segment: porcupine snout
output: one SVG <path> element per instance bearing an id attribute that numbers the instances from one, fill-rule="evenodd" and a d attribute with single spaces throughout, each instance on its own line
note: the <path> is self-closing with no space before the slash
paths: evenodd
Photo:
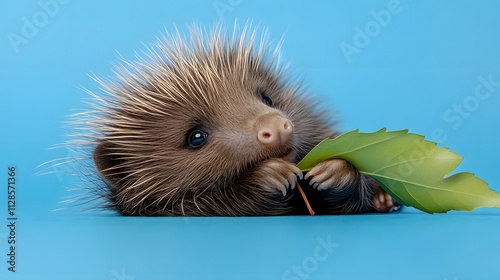
<path id="1" fill-rule="evenodd" d="M 270 148 L 274 148 L 282 146 L 287 144 L 291 141 L 293 132 L 293 126 L 291 121 L 277 114 L 266 114 L 258 119 L 255 126 L 257 133 L 257 138 L 259 142 L 265 146 Z"/>

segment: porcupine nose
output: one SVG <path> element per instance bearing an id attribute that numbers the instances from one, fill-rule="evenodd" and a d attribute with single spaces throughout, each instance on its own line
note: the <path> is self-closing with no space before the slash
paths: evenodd
<path id="1" fill-rule="evenodd" d="M 257 134 L 258 141 L 262 144 L 269 147 L 278 147 L 290 141 L 293 131 L 293 126 L 289 120 L 278 115 L 273 115 L 265 118 L 259 123 L 259 128 Z"/>

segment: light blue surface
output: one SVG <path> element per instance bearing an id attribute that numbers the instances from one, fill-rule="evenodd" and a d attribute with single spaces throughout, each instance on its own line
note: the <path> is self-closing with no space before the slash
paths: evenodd
<path id="1" fill-rule="evenodd" d="M 389 215 L 306 217 L 224 218 L 127 218 L 105 213 L 83 213 L 74 209 L 53 212 L 62 206 L 59 202 L 69 195 L 66 189 L 77 185 L 66 167 L 59 167 L 53 175 L 35 176 L 38 164 L 69 154 L 65 149 L 48 150 L 66 139 L 63 124 L 66 116 L 83 108 L 82 99 L 87 96 L 79 87 L 96 88 L 87 74 L 109 75 L 119 53 L 128 58 L 134 58 L 134 50 L 142 50 L 142 42 L 152 42 L 164 29 L 195 22 L 208 27 L 221 20 L 230 24 L 237 18 L 241 23 L 250 18 L 268 28 L 270 37 L 277 42 L 284 33 L 283 58 L 291 63 L 294 72 L 304 74 L 311 92 L 340 117 L 342 130 L 375 131 L 382 127 L 393 129 L 407 128 L 457 152 L 466 158 L 456 171 L 471 171 L 489 183 L 491 188 L 500 191 L 499 167 L 500 75 L 500 1 L 253 1 L 244 0 L 188 1 L 66 1 L 44 10 L 43 3 L 57 3 L 52 0 L 36 1 L 3 1 L 0 5 L 0 117 L 2 121 L 0 151 L 0 225 L 7 224 L 7 166 L 14 165 L 17 169 L 17 273 L 7 271 L 8 234 L 6 226 L 0 226 L 0 279 L 354 279 L 500 279 L 500 210 L 484 209 L 471 213 L 452 213 L 444 215 L 427 215 L 412 209 Z M 340 48 L 346 44 L 357 46 L 357 52 L 346 56 Z M 18 45 L 12 42 L 13 34 L 27 38 Z M 358 28 L 373 35 L 363 41 Z M 490 79 L 496 84 L 486 87 L 480 79 Z M 39 24 L 29 31 L 26 21 Z M 459 105 L 465 108 L 462 113 L 456 111 Z M 216 7 L 227 10 L 217 12 Z"/>

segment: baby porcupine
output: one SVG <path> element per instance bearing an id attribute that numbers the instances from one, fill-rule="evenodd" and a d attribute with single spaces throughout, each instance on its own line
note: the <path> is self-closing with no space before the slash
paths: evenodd
<path id="1" fill-rule="evenodd" d="M 229 216 L 306 214 L 304 203 L 295 187 L 295 181 L 299 180 L 317 214 L 336 214 L 361 213 L 373 211 L 388 212 L 393 208 L 393 200 L 377 186 L 375 181 L 361 174 L 349 163 L 341 159 L 329 160 L 319 164 L 304 176 L 295 164 L 323 139 L 338 134 L 328 116 L 314 105 L 304 94 L 300 84 L 288 78 L 279 62 L 278 47 L 271 53 L 264 37 L 256 44 L 257 31 L 248 25 L 240 32 L 235 30 L 230 35 L 219 26 L 208 34 L 197 28 L 190 28 L 190 41 L 180 34 L 162 38 L 156 45 L 149 48 L 146 57 L 134 62 L 126 62 L 119 68 L 116 79 L 108 81 L 97 80 L 104 90 L 104 94 L 93 94 L 93 109 L 80 117 L 79 123 L 88 124 L 84 127 L 92 132 L 82 136 L 88 144 L 93 145 L 93 158 L 102 183 L 95 187 L 114 209 L 125 215 L 147 215 Z"/>

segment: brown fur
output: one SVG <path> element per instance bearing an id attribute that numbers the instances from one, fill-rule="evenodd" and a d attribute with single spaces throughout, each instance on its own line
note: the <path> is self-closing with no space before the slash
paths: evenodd
<path id="1" fill-rule="evenodd" d="M 78 119 L 91 133 L 80 135 L 83 143 L 94 147 L 93 156 L 97 168 L 103 179 L 98 189 L 104 191 L 110 206 L 125 215 L 183 215 L 204 216 L 279 215 L 305 213 L 302 201 L 296 190 L 288 190 L 285 196 L 269 182 L 270 175 L 281 174 L 285 177 L 292 172 L 293 164 L 282 159 L 292 148 L 294 152 L 291 161 L 295 163 L 324 138 L 337 135 L 328 116 L 310 101 L 299 84 L 289 79 L 279 61 L 278 49 L 269 54 L 265 39 L 256 45 L 256 31 L 248 32 L 249 25 L 240 34 L 236 30 L 231 36 L 217 28 L 208 36 L 198 29 L 192 29 L 190 43 L 179 34 L 161 40 L 157 45 L 150 48 L 147 57 L 135 62 L 126 62 L 119 68 L 116 81 L 97 80 L 104 89 L 104 94 L 94 94 L 93 109 Z M 300 181 L 319 213 L 358 213 L 370 211 L 375 182 L 361 175 L 348 163 L 342 162 L 339 169 L 330 176 L 338 176 L 337 184 L 325 190 L 319 191 L 312 189 L 306 181 Z M 257 141 L 255 126 L 275 116 L 289 120 L 294 125 L 291 141 L 277 147 L 266 147 Z M 186 135 L 192 128 L 201 128 L 210 134 L 201 149 L 193 149 L 186 144 Z M 275 101 L 272 108 L 261 100 L 263 92 Z"/>

